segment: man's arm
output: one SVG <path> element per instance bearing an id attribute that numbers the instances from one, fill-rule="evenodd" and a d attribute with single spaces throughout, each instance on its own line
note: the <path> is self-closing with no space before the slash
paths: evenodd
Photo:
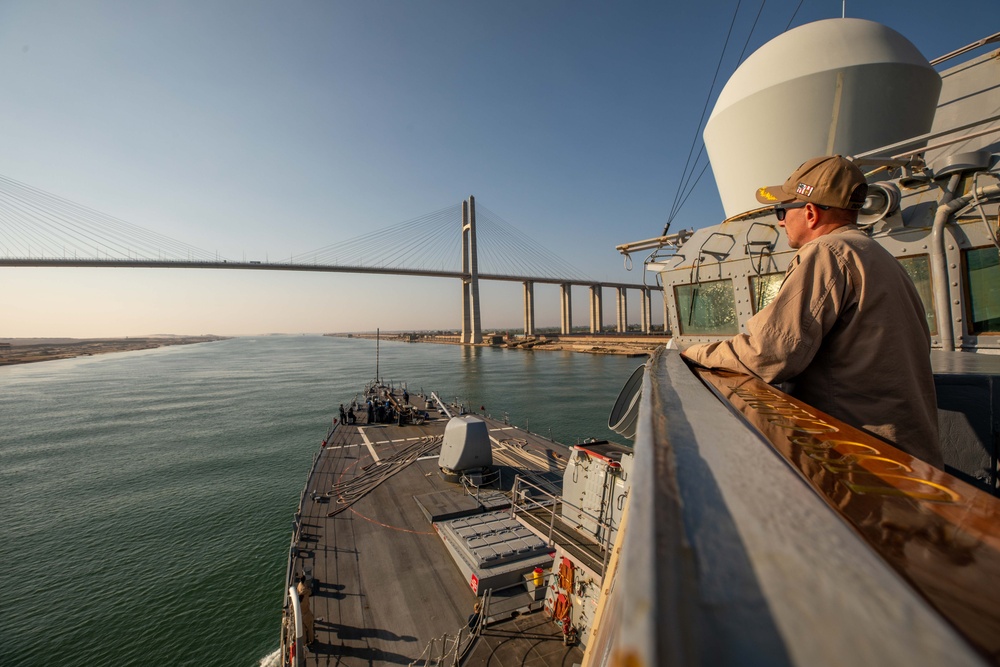
<path id="1" fill-rule="evenodd" d="M 803 247 L 797 255 L 775 300 L 747 322 L 747 332 L 725 341 L 692 346 L 683 352 L 684 356 L 703 366 L 754 375 L 768 382 L 781 382 L 800 374 L 813 359 L 825 336 L 834 325 L 849 293 L 849 277 L 838 258 L 826 245 L 814 243 Z"/>

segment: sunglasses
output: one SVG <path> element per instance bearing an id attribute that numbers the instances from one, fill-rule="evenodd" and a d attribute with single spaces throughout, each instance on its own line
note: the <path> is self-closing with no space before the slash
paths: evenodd
<path id="1" fill-rule="evenodd" d="M 799 202 L 791 204 L 775 206 L 773 210 L 778 221 L 782 223 L 785 219 L 787 211 L 792 209 L 803 208 L 810 202 Z M 823 205 L 813 204 L 823 210 L 828 210 L 832 207 Z"/>

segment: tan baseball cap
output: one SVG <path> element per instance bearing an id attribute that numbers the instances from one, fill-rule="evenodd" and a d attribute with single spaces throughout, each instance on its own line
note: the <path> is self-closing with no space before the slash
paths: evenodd
<path id="1" fill-rule="evenodd" d="M 797 200 L 835 208 L 858 210 L 862 208 L 866 198 L 868 189 L 866 179 L 862 171 L 854 164 L 841 155 L 816 157 L 807 161 L 791 174 L 783 185 L 759 187 L 755 196 L 760 203 L 774 205 L 786 203 Z"/>

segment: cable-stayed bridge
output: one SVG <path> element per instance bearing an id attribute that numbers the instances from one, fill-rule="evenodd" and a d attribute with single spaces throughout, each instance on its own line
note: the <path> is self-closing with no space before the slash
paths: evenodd
<path id="1" fill-rule="evenodd" d="M 410 220 L 290 257 L 287 261 L 234 261 L 45 192 L 0 175 L 0 267 L 115 267 L 334 272 L 454 278 L 463 281 L 463 343 L 481 343 L 479 280 L 518 282 L 523 283 L 525 335 L 535 334 L 534 284 L 541 283 L 560 285 L 561 333 L 572 332 L 571 287 L 587 287 L 590 291 L 590 333 L 603 331 L 602 301 L 604 288 L 616 291 L 618 333 L 627 329 L 627 290 L 637 290 L 640 296 L 642 332 L 650 333 L 650 299 L 657 286 L 591 280 L 574 265 L 539 247 L 525 234 L 484 207 L 477 206 L 474 198 Z"/>

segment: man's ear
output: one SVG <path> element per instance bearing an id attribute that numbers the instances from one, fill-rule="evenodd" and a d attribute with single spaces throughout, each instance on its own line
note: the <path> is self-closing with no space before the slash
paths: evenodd
<path id="1" fill-rule="evenodd" d="M 820 224 L 822 218 L 821 215 L 821 210 L 816 205 L 809 203 L 804 208 L 807 226 L 811 229 L 816 229 Z"/>

